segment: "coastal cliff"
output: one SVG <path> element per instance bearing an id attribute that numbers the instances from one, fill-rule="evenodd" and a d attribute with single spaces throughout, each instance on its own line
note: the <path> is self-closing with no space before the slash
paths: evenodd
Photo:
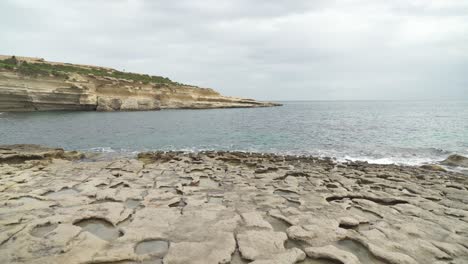
<path id="1" fill-rule="evenodd" d="M 173 109 L 181 108 L 192 109 L 227 108 L 256 107 L 267 107 L 281 105 L 276 103 L 266 102 L 261 102 L 250 99 L 224 96 L 212 89 L 181 84 L 164 77 L 123 72 L 108 68 L 94 66 L 52 62 L 48 62 L 40 58 L 0 56 L 0 111 L 41 111 L 64 110 L 99 111 L 121 111 L 144 110 Z"/>

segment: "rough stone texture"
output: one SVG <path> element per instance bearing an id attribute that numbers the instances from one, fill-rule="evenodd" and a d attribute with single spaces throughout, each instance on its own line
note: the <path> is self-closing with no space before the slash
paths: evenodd
<path id="1" fill-rule="evenodd" d="M 451 166 L 457 166 L 464 167 L 468 168 L 468 158 L 457 154 L 452 154 L 454 155 L 450 155 L 448 158 L 441 162 L 441 164 Z"/>
<path id="2" fill-rule="evenodd" d="M 318 259 L 321 258 L 330 259 L 338 261 L 341 263 L 346 264 L 360 264 L 359 260 L 356 256 L 349 252 L 344 250 L 341 250 L 331 245 L 327 245 L 329 246 L 319 247 L 314 247 L 306 248 L 305 251 L 307 255 L 307 256 Z"/>
<path id="3" fill-rule="evenodd" d="M 283 232 L 263 231 L 250 230 L 243 233 L 237 234 L 237 240 L 239 244 L 239 250 L 242 256 L 246 259 L 253 260 L 258 259 L 265 258 L 275 253 L 285 251 L 284 243 L 287 239 L 287 235 Z"/>
<path id="4" fill-rule="evenodd" d="M 337 163 L 331 159 L 223 152 L 189 153 L 173 152 L 141 153 L 138 158 L 96 157 L 79 160 L 63 159 L 63 150 L 22 146 L 1 146 L 0 157 L 0 253 L 3 263 L 246 263 L 264 264 L 321 263 L 335 262 L 384 264 L 393 263 L 446 263 L 459 264 L 468 262 L 468 179 L 463 174 L 392 165 L 373 165 L 365 163 Z"/>
<path id="5" fill-rule="evenodd" d="M 259 212 L 254 212 L 243 213 L 241 216 L 244 221 L 246 226 L 249 227 L 256 227 L 260 228 L 273 229 L 270 223 L 264 220 L 262 216 Z"/>
<path id="6" fill-rule="evenodd" d="M 75 159 L 84 158 L 83 154 L 78 152 L 72 151 L 65 151 L 60 148 L 54 148 L 46 147 L 38 145 L 30 144 L 18 144 L 16 145 L 0 145 L 0 162 L 6 163 L 10 163 L 23 162 L 27 160 L 41 160 L 53 158 L 71 159 Z"/>
<path id="7" fill-rule="evenodd" d="M 282 252 L 273 254 L 268 257 L 264 259 L 260 259 L 249 263 L 253 264 L 293 264 L 297 262 L 303 261 L 306 257 L 306 254 L 301 250 L 297 248 L 293 248 Z"/>
<path id="8" fill-rule="evenodd" d="M 281 104 L 266 102 L 261 102 L 250 99 L 223 96 L 212 89 L 179 84 L 143 83 L 130 80 L 73 73 L 69 73 L 67 78 L 51 76 L 43 76 L 31 77 L 23 75 L 14 70 L 0 69 L 0 112 L 13 111 L 48 111 L 52 110 L 115 111 L 155 110 L 169 108 L 192 108 L 196 109 L 215 108 L 258 107 L 276 106 Z M 43 59 L 24 57 L 16 57 L 20 60 L 30 63 L 45 63 Z M 112 71 L 112 69 L 86 65 L 73 65 L 79 67 L 102 69 Z M 0 55 L 0 59 L 6 59 L 11 57 Z M 64 64 L 55 62 L 46 62 L 50 64 Z"/>

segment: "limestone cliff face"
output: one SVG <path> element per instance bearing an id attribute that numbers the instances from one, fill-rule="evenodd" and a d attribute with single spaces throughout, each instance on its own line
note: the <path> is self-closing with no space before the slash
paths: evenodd
<path id="1" fill-rule="evenodd" d="M 211 89 L 185 85 L 172 82 L 168 83 L 145 82 L 122 78 L 73 72 L 60 72 L 60 74 L 41 74 L 31 75 L 23 73 L 15 67 L 11 68 L 0 67 L 0 111 L 38 111 L 59 110 L 116 111 L 153 110 L 173 108 L 188 108 L 192 109 L 276 106 L 278 104 L 247 99 L 223 96 Z M 30 65 L 36 63 L 43 65 L 44 61 L 40 59 L 22 57 L 18 61 L 27 61 Z M 73 67 L 82 67 L 88 69 L 95 69 L 113 71 L 112 69 L 81 65 L 73 65 Z M 70 64 L 49 63 L 53 65 L 72 65 Z"/>

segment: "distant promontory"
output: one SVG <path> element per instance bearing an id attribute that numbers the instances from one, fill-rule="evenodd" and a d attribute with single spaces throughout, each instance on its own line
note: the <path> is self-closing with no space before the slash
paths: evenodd
<path id="1" fill-rule="evenodd" d="M 99 111 L 131 111 L 169 109 L 199 109 L 222 108 L 263 107 L 278 106 L 281 104 L 269 102 L 261 102 L 251 99 L 224 96 L 212 89 L 182 84 L 163 77 L 119 71 L 111 68 L 46 61 L 40 58 L 7 56 L 0 55 L 0 112 L 17 111 L 41 111 L 64 110 Z"/>

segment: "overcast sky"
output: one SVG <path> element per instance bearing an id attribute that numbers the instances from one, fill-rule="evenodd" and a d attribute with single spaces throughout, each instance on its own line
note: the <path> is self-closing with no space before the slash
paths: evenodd
<path id="1" fill-rule="evenodd" d="M 166 76 L 176 81 L 213 88 L 227 95 L 273 100 L 415 99 L 468 99 L 468 0 L 291 0 L 287 1 L 267 0 L 79 0 L 0 0 L 0 54 L 43 57 L 48 60 L 101 65 L 123 70 Z"/>

